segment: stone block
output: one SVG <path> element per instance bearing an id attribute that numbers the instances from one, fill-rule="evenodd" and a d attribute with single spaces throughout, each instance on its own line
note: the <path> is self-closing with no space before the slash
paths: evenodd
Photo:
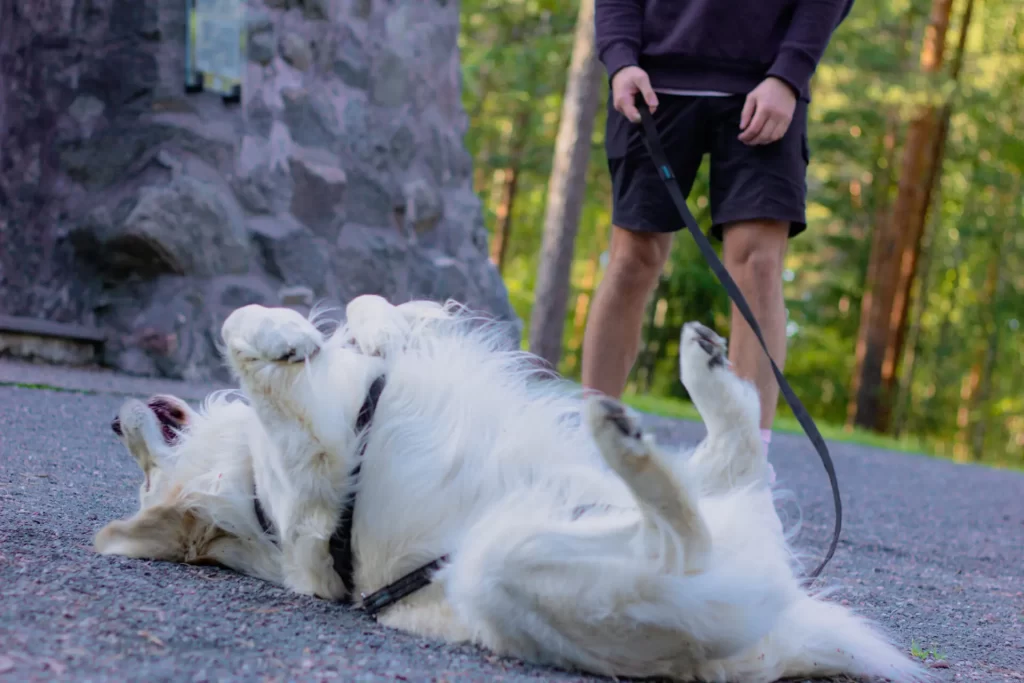
<path id="1" fill-rule="evenodd" d="M 335 166 L 315 162 L 307 156 L 295 155 L 290 158 L 289 163 L 293 185 L 291 204 L 291 213 L 312 230 L 332 243 L 336 240 L 343 219 L 342 210 L 347 177 L 343 170 Z"/>
<path id="2" fill-rule="evenodd" d="M 10 200 L 0 215 L 0 309 L 7 314 L 91 326 L 104 334 L 101 362 L 121 371 L 186 379 L 228 379 L 218 349 L 221 322 L 233 308 L 250 303 L 291 306 L 304 312 L 321 300 L 338 308 L 358 294 L 375 293 L 397 302 L 417 297 L 458 299 L 480 312 L 515 321 L 504 285 L 487 257 L 487 236 L 471 181 L 471 160 L 463 144 L 465 125 L 456 72 L 458 3 L 366 0 L 247 0 L 245 64 L 241 103 L 230 103 L 213 92 L 183 93 L 181 62 L 185 14 L 180 6 L 113 0 L 72 7 L 72 0 L 58 0 L 45 23 L 35 23 L 37 0 L 12 0 L 0 97 L 5 106 L 0 136 L 0 182 Z"/>

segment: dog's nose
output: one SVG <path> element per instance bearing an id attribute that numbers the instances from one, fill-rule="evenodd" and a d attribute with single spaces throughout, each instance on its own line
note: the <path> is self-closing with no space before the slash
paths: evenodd
<path id="1" fill-rule="evenodd" d="M 114 433 L 119 437 L 123 435 L 121 427 L 121 422 L 119 416 L 115 416 L 111 422 L 111 428 Z"/>

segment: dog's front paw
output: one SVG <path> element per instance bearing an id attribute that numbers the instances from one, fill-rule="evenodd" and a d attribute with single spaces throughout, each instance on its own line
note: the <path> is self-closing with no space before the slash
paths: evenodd
<path id="1" fill-rule="evenodd" d="M 295 311 L 285 308 L 268 308 L 255 304 L 236 309 L 225 321 L 222 327 L 222 336 L 231 355 L 238 360 L 256 360 L 270 362 L 300 363 L 315 356 L 324 342 L 323 334 L 308 320 Z"/>
<path id="2" fill-rule="evenodd" d="M 649 439 L 642 431 L 635 416 L 623 404 L 608 397 L 590 397 L 586 404 L 586 418 L 591 432 L 605 460 L 613 470 L 621 474 L 643 467 L 650 456 Z"/>

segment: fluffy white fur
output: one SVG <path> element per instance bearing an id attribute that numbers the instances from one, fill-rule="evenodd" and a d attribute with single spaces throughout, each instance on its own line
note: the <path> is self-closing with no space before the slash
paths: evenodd
<path id="1" fill-rule="evenodd" d="M 702 325 L 687 324 L 681 339 L 680 374 L 708 428 L 708 436 L 689 457 L 660 450 L 619 403 L 603 398 L 582 399 L 564 383 L 542 376 L 529 354 L 502 349 L 500 330 L 477 322 L 459 306 L 414 302 L 395 307 L 379 297 L 363 296 L 348 304 L 345 322 L 329 337 L 295 311 L 248 306 L 235 311 L 222 326 L 226 355 L 248 402 L 214 394 L 197 413 L 172 397 L 160 397 L 189 411 L 173 440 L 160 430 L 161 418 L 141 402 L 127 402 L 121 413 L 122 440 L 146 473 L 136 516 L 107 524 L 94 540 L 98 552 L 185 562 L 215 562 L 303 593 L 336 600 L 345 594 L 327 550 L 345 495 L 358 488 L 353 528 L 357 593 L 368 594 L 446 552 L 452 558 L 430 585 L 380 614 L 382 623 L 420 635 L 480 644 L 500 654 L 613 676 L 667 676 L 683 680 L 752 682 L 844 674 L 904 681 L 928 680 L 928 672 L 892 646 L 870 622 L 803 589 L 771 495 L 758 429 L 759 409 L 755 390 L 732 373 L 724 356 L 724 340 Z M 382 372 L 388 380 L 368 434 L 357 434 L 353 425 L 370 383 Z M 272 519 L 280 546 L 265 536 L 252 509 L 254 492 Z M 358 482 L 349 477 L 364 437 L 367 446 Z"/>

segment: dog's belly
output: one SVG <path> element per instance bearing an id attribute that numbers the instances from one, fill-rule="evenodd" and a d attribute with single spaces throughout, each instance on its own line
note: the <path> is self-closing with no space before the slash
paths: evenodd
<path id="1" fill-rule="evenodd" d="M 372 424 L 363 461 L 353 526 L 357 558 L 356 580 L 360 591 L 372 592 L 442 555 L 456 552 L 469 529 L 498 506 L 512 514 L 518 504 L 527 512 L 542 508 L 570 520 L 575 508 L 588 505 L 629 506 L 635 505 L 626 484 L 608 469 L 581 417 L 582 404 L 576 397 L 551 385 L 528 387 L 510 379 L 509 369 L 491 353 L 482 354 L 459 343 L 433 340 L 425 352 L 410 351 L 394 359 L 387 370 L 388 384 Z"/>
<path id="2" fill-rule="evenodd" d="M 369 447 L 361 474 L 361 485 L 353 524 L 359 564 L 356 580 L 362 592 L 374 591 L 439 556 L 457 552 L 462 539 L 477 522 L 501 508 L 503 515 L 536 514 L 541 508 L 553 518 L 572 520 L 635 509 L 635 501 L 624 483 L 595 458 L 589 457 L 590 443 L 581 443 L 555 451 L 564 454 L 564 461 L 534 444 L 514 451 L 506 448 L 451 450 L 443 447 L 415 449 L 401 452 L 374 452 Z"/>

